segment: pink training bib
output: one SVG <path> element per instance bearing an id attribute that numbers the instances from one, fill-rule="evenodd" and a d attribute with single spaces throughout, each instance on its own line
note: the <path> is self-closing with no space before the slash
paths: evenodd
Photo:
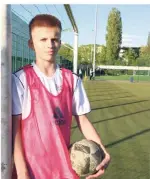
<path id="1" fill-rule="evenodd" d="M 23 68 L 26 74 L 27 83 L 29 87 L 31 96 L 31 110 L 29 116 L 24 120 L 22 120 L 22 137 L 24 150 L 28 168 L 30 175 L 32 179 L 79 179 L 79 178 L 72 168 L 68 148 L 70 144 L 70 136 L 72 116 L 72 106 L 73 84 L 73 76 L 71 71 L 66 69 L 62 69 L 62 75 L 63 79 L 61 91 L 57 96 L 52 95 L 45 87 L 40 80 L 30 65 L 28 65 Z"/>

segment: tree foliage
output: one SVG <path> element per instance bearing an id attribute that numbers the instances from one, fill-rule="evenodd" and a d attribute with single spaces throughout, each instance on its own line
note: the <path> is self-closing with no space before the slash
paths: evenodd
<path id="1" fill-rule="evenodd" d="M 81 45 L 78 50 L 78 64 L 92 64 L 93 62 L 94 49 L 94 45 L 92 44 L 88 44 L 90 45 Z M 96 65 L 98 62 L 98 58 L 99 54 L 98 49 L 99 45 L 96 45 Z"/>
<path id="2" fill-rule="evenodd" d="M 97 61 L 98 64 L 101 65 L 105 65 L 106 63 L 106 47 L 103 45 L 102 44 L 100 52 L 98 52 L 96 57 Z"/>
<path id="3" fill-rule="evenodd" d="M 150 66 L 150 46 L 144 46 L 140 48 L 140 55 L 138 59 L 137 60 L 138 65 L 141 66 Z"/>
<path id="4" fill-rule="evenodd" d="M 107 64 L 114 64 L 115 62 L 115 60 L 117 60 L 119 56 L 120 47 L 122 42 L 122 21 L 120 11 L 115 8 L 113 8 L 109 14 L 108 19 L 107 27 L 106 40 L 106 49 L 107 47 L 106 56 Z"/>
<path id="5" fill-rule="evenodd" d="M 123 56 L 124 60 L 126 61 L 126 65 L 132 66 L 130 65 L 136 66 L 137 64 L 136 59 L 138 56 L 138 55 L 134 49 L 130 48 L 127 50 L 126 50 Z"/>
<path id="6" fill-rule="evenodd" d="M 67 45 L 68 47 L 72 48 L 72 46 L 68 44 L 64 44 L 66 45 L 65 47 L 63 44 L 61 47 L 58 53 L 61 57 L 62 56 L 67 59 L 71 61 L 73 61 L 73 50 L 70 49 L 66 47 Z"/>
<path id="7" fill-rule="evenodd" d="M 92 45 L 81 45 L 78 49 L 78 64 L 85 64 L 92 63 Z"/>

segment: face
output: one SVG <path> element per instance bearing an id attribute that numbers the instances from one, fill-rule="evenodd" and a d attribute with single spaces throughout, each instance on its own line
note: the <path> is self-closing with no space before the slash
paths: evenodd
<path id="1" fill-rule="evenodd" d="M 36 60 L 53 61 L 55 61 L 55 58 L 58 51 L 61 45 L 61 39 L 60 41 L 61 36 L 61 32 L 59 28 L 55 27 L 34 27 L 31 33 L 32 39 L 29 40 L 29 47 L 33 49 L 35 52 L 36 56 Z"/>

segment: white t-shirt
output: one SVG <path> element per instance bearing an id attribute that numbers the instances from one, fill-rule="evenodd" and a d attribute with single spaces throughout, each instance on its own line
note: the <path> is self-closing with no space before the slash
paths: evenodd
<path id="1" fill-rule="evenodd" d="M 92 71 L 93 72 L 91 68 L 90 70 L 90 75 L 92 75 Z"/>
<path id="2" fill-rule="evenodd" d="M 82 70 L 80 68 L 79 70 L 79 74 L 82 74 Z"/>
<path id="3" fill-rule="evenodd" d="M 11 75 L 13 76 L 12 77 L 12 115 L 15 115 L 22 114 L 22 119 L 25 119 L 29 114 L 31 106 L 31 98 L 29 89 L 27 83 L 25 73 L 22 69 Z M 90 112 L 91 110 L 89 102 L 81 80 L 77 75 L 73 74 L 74 82 L 74 90 L 72 108 L 72 114 L 75 115 L 82 115 Z M 49 92 L 53 94 L 53 95 L 57 95 L 60 92 L 62 84 L 62 76 L 61 71 L 58 65 L 54 74 L 52 77 L 48 77 L 43 73 L 40 70 L 34 62 L 33 61 L 32 65 L 35 72 L 38 76 Z"/>

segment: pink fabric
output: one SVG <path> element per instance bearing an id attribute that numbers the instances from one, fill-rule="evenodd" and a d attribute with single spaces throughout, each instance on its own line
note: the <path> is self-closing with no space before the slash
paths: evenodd
<path id="1" fill-rule="evenodd" d="M 23 144 L 25 155 L 26 160 L 28 165 L 30 175 L 32 179 L 80 179 L 73 170 L 71 166 L 70 158 L 68 150 L 70 143 L 70 132 L 72 117 L 72 106 L 73 84 L 73 76 L 71 71 L 62 68 L 62 74 L 63 78 L 62 89 L 60 93 L 56 96 L 52 95 L 45 87 L 40 80 L 30 65 L 23 67 L 26 74 L 27 82 L 29 86 L 31 97 L 31 110 L 29 116 L 24 120 L 22 120 L 22 134 Z"/>

